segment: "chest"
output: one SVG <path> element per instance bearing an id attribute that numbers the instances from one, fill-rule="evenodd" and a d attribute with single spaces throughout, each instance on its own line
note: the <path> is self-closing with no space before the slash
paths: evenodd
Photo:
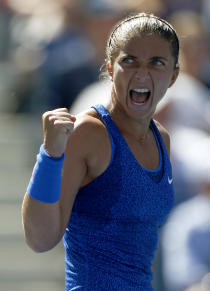
<path id="1" fill-rule="evenodd" d="M 157 169 L 160 163 L 160 147 L 151 129 L 149 138 L 144 142 L 139 141 L 131 136 L 122 133 L 121 139 L 121 143 L 120 147 L 122 146 L 125 150 L 125 155 L 122 157 L 123 161 L 126 155 L 127 157 L 127 152 L 132 157 L 130 158 L 135 160 L 143 168 L 152 170 Z M 100 145 L 97 145 L 89 159 L 88 164 L 88 172 L 83 184 L 83 186 L 86 185 L 104 173 L 109 166 L 115 154 L 114 152 L 115 150 L 112 145 L 108 136 L 107 136 L 101 141 Z M 116 140 L 117 145 L 119 140 Z"/>
<path id="2" fill-rule="evenodd" d="M 146 170 L 142 166 L 146 168 L 157 168 L 159 163 L 159 151 L 155 139 L 153 146 L 149 147 L 149 145 L 144 148 L 140 147 L 132 140 L 128 140 L 126 144 L 124 139 L 115 138 L 114 140 L 116 147 L 113 154 L 113 159 L 106 169 L 82 190 L 78 198 L 80 206 L 84 206 L 81 212 L 86 212 L 87 203 L 86 199 L 88 199 L 88 210 L 94 215 L 126 221 L 128 220 L 137 221 L 157 222 L 159 226 L 173 205 L 173 185 L 168 181 L 168 177 L 172 177 L 170 162 L 163 153 L 162 159 L 163 173 L 160 183 L 155 183 L 148 174 Z M 146 154 L 151 158 L 145 158 Z M 149 161 L 155 160 L 154 164 Z M 82 202 L 84 198 L 84 203 Z"/>
<path id="3" fill-rule="evenodd" d="M 160 148 L 157 141 L 153 134 L 150 133 L 150 137 L 146 140 L 144 141 L 140 141 L 132 137 L 125 135 L 124 134 L 124 138 L 127 144 L 128 148 L 128 149 L 139 164 L 140 165 L 144 168 L 152 170 L 157 169 L 160 163 Z"/>
<path id="4" fill-rule="evenodd" d="M 113 220 L 126 222 L 131 221 L 135 226 L 137 222 L 142 223 L 147 223 L 156 224 L 160 226 L 171 209 L 173 205 L 173 186 L 168 181 L 168 176 L 171 176 L 171 170 L 168 164 L 164 162 L 164 173 L 160 183 L 154 183 L 143 168 L 139 165 L 128 151 L 121 150 L 117 148 L 114 159 L 111 165 L 106 169 L 104 173 L 95 179 L 88 185 L 82 189 L 77 197 L 77 208 L 82 213 L 87 213 L 93 217 L 103 217 L 108 223 Z"/>

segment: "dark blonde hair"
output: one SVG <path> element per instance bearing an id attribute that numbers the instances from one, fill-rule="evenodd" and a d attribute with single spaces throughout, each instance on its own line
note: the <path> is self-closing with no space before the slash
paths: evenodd
<path id="1" fill-rule="evenodd" d="M 144 13 L 140 13 L 133 15 L 129 16 L 124 19 L 117 24 L 116 24 L 109 37 L 107 42 L 106 51 L 106 63 L 112 64 L 119 51 L 124 44 L 133 37 L 140 34 L 153 34 L 158 35 L 169 42 L 171 47 L 171 52 L 175 62 L 175 68 L 178 67 L 179 49 L 179 40 L 175 30 L 168 22 L 152 14 Z"/>

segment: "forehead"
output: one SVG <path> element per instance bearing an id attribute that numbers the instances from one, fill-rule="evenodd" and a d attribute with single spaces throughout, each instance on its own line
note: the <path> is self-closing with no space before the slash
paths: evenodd
<path id="1" fill-rule="evenodd" d="M 171 43 L 162 37 L 156 34 L 144 34 L 142 35 L 135 36 L 130 39 L 125 41 L 123 45 L 121 47 L 119 53 L 124 53 L 134 55 L 138 55 L 139 53 L 147 55 L 160 55 L 158 56 L 165 55 L 172 56 L 171 49 Z"/>

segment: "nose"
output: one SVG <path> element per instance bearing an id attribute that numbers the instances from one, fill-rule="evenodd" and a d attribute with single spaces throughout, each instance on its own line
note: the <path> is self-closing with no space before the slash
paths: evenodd
<path id="1" fill-rule="evenodd" d="M 140 65 L 142 66 L 139 66 L 135 73 L 135 79 L 139 82 L 143 82 L 147 81 L 150 77 L 148 69 L 146 66 Z"/>

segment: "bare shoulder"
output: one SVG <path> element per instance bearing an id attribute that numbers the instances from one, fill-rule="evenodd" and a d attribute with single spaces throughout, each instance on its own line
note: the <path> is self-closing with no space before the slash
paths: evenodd
<path id="1" fill-rule="evenodd" d="M 167 151 L 169 156 L 170 156 L 170 137 L 169 133 L 164 126 L 163 126 L 156 120 L 154 120 L 155 123 L 162 137 Z"/>
<path id="2" fill-rule="evenodd" d="M 108 161 L 111 151 L 109 135 L 105 126 L 94 109 L 90 109 L 90 110 L 83 112 L 80 114 L 76 115 L 76 120 L 74 129 L 69 139 L 67 147 L 67 153 L 72 156 L 73 154 L 79 158 L 85 159 L 87 165 L 89 169 L 98 168 L 99 165 L 102 165 Z"/>
<path id="3" fill-rule="evenodd" d="M 74 130 L 72 134 L 73 139 L 74 138 L 76 137 L 80 139 L 84 139 L 86 142 L 95 142 L 106 136 L 106 128 L 102 121 L 100 119 L 97 113 L 94 109 L 89 109 L 91 110 L 85 111 L 77 115 L 76 116 L 76 120 Z"/>
<path id="4" fill-rule="evenodd" d="M 66 151 L 66 161 L 68 165 L 68 168 L 78 168 L 78 164 L 84 163 L 86 170 L 86 174 L 82 182 L 82 186 L 90 182 L 95 178 L 101 174 L 107 167 L 109 163 L 111 156 L 112 150 L 109 135 L 106 128 L 104 124 L 100 119 L 96 111 L 91 109 L 76 116 L 75 127 L 69 139 Z"/>

